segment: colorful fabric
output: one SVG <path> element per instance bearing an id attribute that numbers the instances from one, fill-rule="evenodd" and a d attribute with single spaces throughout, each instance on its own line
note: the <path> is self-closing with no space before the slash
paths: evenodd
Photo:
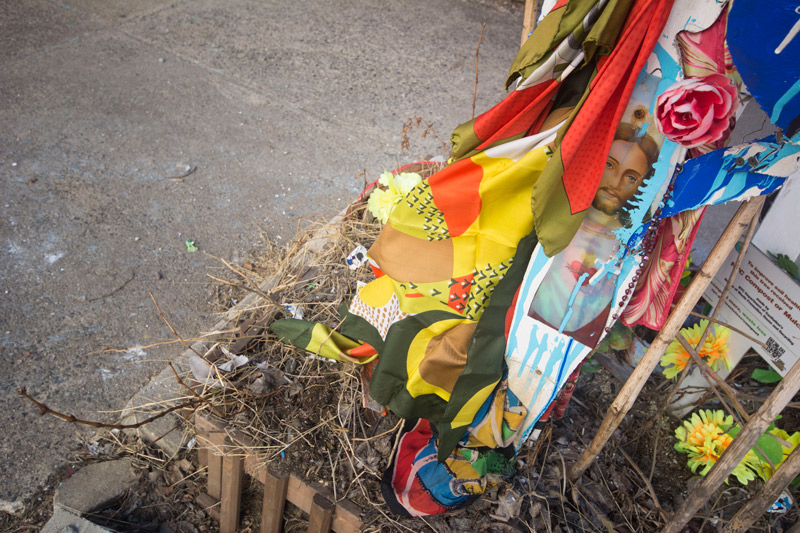
<path id="1" fill-rule="evenodd" d="M 630 303 L 622 315 L 622 322 L 629 326 L 640 324 L 655 330 L 661 329 L 669 314 L 693 242 L 705 211 L 704 207 L 682 212 L 662 220 L 657 231 L 656 241 L 649 260 L 633 291 Z M 727 5 L 712 25 L 699 32 L 680 31 L 675 38 L 681 53 L 682 71 L 687 78 L 696 77 L 700 78 L 714 74 L 726 74 L 733 79 L 737 80 L 725 42 L 728 10 Z M 689 155 L 694 156 L 709 152 L 725 145 L 733 127 L 733 118 L 727 132 L 719 141 L 690 149 Z"/>
<path id="2" fill-rule="evenodd" d="M 553 103 L 553 98 L 563 82 L 572 81 L 574 70 L 586 67 L 591 74 L 596 52 L 605 53 L 612 47 L 621 24 L 620 16 L 624 17 L 631 0 L 613 0 L 607 9 L 608 0 L 559 2 L 538 25 L 536 30 L 524 44 L 512 65 L 506 88 L 514 81 L 518 82 L 509 95 L 493 108 L 455 129 L 451 137 L 453 147 L 452 156 L 456 160 L 469 157 L 485 149 L 540 131 Z M 581 79 L 575 90 L 566 98 L 562 95 L 556 108 L 563 107 L 568 109 L 577 104 L 585 89 L 586 79 Z"/>
<path id="3" fill-rule="evenodd" d="M 369 363 L 377 357 L 377 353 L 373 347 L 366 343 L 353 340 L 339 333 L 320 323 L 313 323 L 297 319 L 282 319 L 271 323 L 270 330 L 277 335 L 280 341 L 289 343 L 315 355 L 335 360 L 363 364 Z"/>
<path id="4" fill-rule="evenodd" d="M 610 54 L 599 59 L 596 74 L 590 84 L 582 101 L 572 113 L 556 142 L 555 164 L 549 165 L 535 185 L 531 203 L 538 237 L 547 255 L 554 255 L 566 247 L 578 229 L 596 193 L 617 126 L 627 105 L 638 77 L 652 51 L 670 12 L 672 0 L 644 0 L 633 3 L 617 42 Z"/>
<path id="5" fill-rule="evenodd" d="M 513 463 L 495 450 L 479 451 L 474 449 L 462 448 L 449 455 L 443 462 L 439 462 L 436 434 L 427 419 L 406 420 L 398 443 L 396 453 L 382 479 L 382 493 L 387 504 L 394 513 L 407 516 L 423 516 L 443 513 L 466 505 L 475 499 L 487 489 L 514 474 Z"/>
<path id="6" fill-rule="evenodd" d="M 640 324 L 655 330 L 661 329 L 669 314 L 674 296 L 678 289 L 691 247 L 706 208 L 686 211 L 662 220 L 659 227 L 657 240 L 643 273 L 636 286 L 630 303 L 621 317 L 622 322 L 629 326 Z"/>

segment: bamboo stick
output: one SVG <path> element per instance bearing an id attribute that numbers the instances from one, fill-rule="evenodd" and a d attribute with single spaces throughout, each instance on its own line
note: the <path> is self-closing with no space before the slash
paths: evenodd
<path id="1" fill-rule="evenodd" d="M 741 509 L 723 529 L 721 533 L 738 533 L 744 531 L 773 504 L 787 486 L 800 472 L 800 448 L 795 448 L 785 461 L 769 479 L 759 492 Z"/>
<path id="2" fill-rule="evenodd" d="M 523 17 L 523 25 L 520 46 L 524 45 L 530 33 L 534 29 L 539 13 L 539 4 L 538 0 L 526 0 L 525 3 Z"/>
<path id="3" fill-rule="evenodd" d="M 662 533 L 677 533 L 683 530 L 684 526 L 715 492 L 719 485 L 723 483 L 766 430 L 785 406 L 800 389 L 800 360 L 798 360 L 775 389 L 767 400 L 744 427 L 728 447 L 706 476 L 695 486 L 681 506 L 672 516 Z"/>
<path id="4" fill-rule="evenodd" d="M 625 416 L 630 410 L 650 375 L 671 342 L 679 331 L 688 314 L 702 295 L 751 220 L 763 205 L 764 197 L 759 196 L 741 205 L 707 258 L 704 264 L 667 320 L 658 336 L 651 344 L 612 404 L 595 437 L 579 459 L 569 470 L 569 476 L 572 481 L 577 480 L 599 453 Z"/>
<path id="5" fill-rule="evenodd" d="M 759 215 L 763 206 L 763 201 L 761 206 L 752 217 L 749 227 L 738 256 L 734 262 L 726 284 L 720 296 L 719 300 L 710 317 L 701 317 L 706 319 L 710 322 L 703 332 L 697 346 L 702 346 L 709 333 L 709 329 L 713 323 L 717 322 L 717 316 L 726 300 L 745 254 L 754 233 Z M 682 383 L 691 370 L 691 366 L 687 365 L 681 373 L 676 385 L 672 388 L 668 396 L 660 410 L 659 415 L 670 405 L 674 397 L 681 388 Z M 697 315 L 697 313 L 690 311 L 689 315 Z M 743 334 L 749 338 L 749 336 L 737 330 L 738 332 Z"/>

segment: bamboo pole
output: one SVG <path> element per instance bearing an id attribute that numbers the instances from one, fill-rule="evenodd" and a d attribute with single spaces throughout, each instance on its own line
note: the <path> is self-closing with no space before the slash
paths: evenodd
<path id="1" fill-rule="evenodd" d="M 800 389 L 800 360 L 798 360 L 775 389 L 767 400 L 755 414 L 731 443 L 706 476 L 695 486 L 681 506 L 672 516 L 662 533 L 677 533 L 683 530 L 684 526 L 715 492 L 718 487 L 728 477 L 791 399 Z"/>
<path id="2" fill-rule="evenodd" d="M 722 533 L 738 533 L 744 531 L 773 504 L 788 485 L 800 472 L 800 448 L 795 448 L 785 461 L 769 479 L 759 492 L 742 508 L 736 514 L 728 524 L 723 528 Z"/>
<path id="3" fill-rule="evenodd" d="M 595 437 L 579 459 L 569 470 L 569 476 L 572 481 L 577 480 L 599 453 L 625 416 L 630 410 L 650 375 L 671 342 L 675 338 L 689 313 L 705 291 L 714 275 L 722 265 L 749 223 L 759 211 L 764 201 L 764 196 L 759 196 L 741 205 L 707 258 L 704 264 L 667 320 L 662 329 L 642 358 L 612 404 Z"/>
<path id="4" fill-rule="evenodd" d="M 539 13 L 539 0 L 526 0 L 525 3 L 523 17 L 523 25 L 520 46 L 524 45 L 530 33 L 534 29 Z"/>

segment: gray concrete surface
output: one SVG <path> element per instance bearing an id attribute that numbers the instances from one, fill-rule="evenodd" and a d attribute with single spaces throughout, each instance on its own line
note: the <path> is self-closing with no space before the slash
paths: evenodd
<path id="1" fill-rule="evenodd" d="M 79 469 L 70 477 L 61 482 L 56 489 L 54 496 L 54 508 L 64 508 L 75 513 L 84 514 L 98 510 L 122 496 L 136 485 L 138 477 L 133 471 L 133 460 L 129 457 L 124 458 L 88 464 Z"/>
<path id="2" fill-rule="evenodd" d="M 102 527 L 95 524 L 76 514 L 64 509 L 60 508 L 55 510 L 54 514 L 41 530 L 41 533 L 111 533 L 111 530 Z"/>
<path id="3" fill-rule="evenodd" d="M 236 261 L 257 244 L 262 233 L 275 242 L 290 241 L 299 218 L 337 213 L 363 186 L 362 169 L 373 179 L 383 170 L 440 152 L 437 141 L 413 135 L 411 152 L 400 154 L 402 122 L 421 115 L 445 141 L 453 127 L 470 117 L 473 101 L 475 48 L 483 21 L 487 24 L 480 51 L 479 112 L 502 98 L 505 73 L 519 45 L 522 3 L 499 0 L 315 1 L 197 0 L 15 0 L 0 3 L 0 292 L 0 511 L 19 509 L 57 467 L 66 463 L 86 432 L 50 417 L 39 417 L 36 409 L 14 393 L 20 386 L 55 409 L 83 417 L 111 420 L 129 397 L 183 349 L 177 346 L 128 349 L 174 338 L 159 317 L 148 295 L 151 291 L 176 331 L 189 338 L 213 322 L 210 281 L 205 275 L 220 268 L 214 256 Z M 201 252 L 188 253 L 185 239 L 195 239 Z M 197 169 L 182 181 L 172 180 L 188 167 Z"/>

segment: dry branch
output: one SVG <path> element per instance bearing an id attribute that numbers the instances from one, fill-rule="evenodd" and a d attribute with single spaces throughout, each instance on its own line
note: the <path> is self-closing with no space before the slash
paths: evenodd
<path id="1" fill-rule="evenodd" d="M 98 428 L 123 429 L 134 429 L 138 428 L 165 416 L 170 413 L 181 409 L 192 408 L 196 410 L 198 406 L 198 402 L 195 398 L 164 410 L 140 422 L 133 424 L 112 424 L 81 419 L 52 409 L 45 404 L 36 400 L 28 394 L 25 387 L 18 389 L 17 394 L 29 400 L 40 409 L 40 415 L 48 414 L 69 422 Z"/>

